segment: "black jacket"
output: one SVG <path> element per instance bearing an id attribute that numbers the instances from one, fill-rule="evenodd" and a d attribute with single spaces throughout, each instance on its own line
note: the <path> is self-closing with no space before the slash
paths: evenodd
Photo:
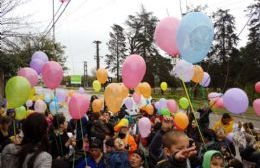
<path id="1" fill-rule="evenodd" d="M 169 158 L 158 163 L 155 168 L 189 168 L 190 166 L 188 164 L 189 161 L 188 160 L 180 161 L 175 160 L 174 157 L 169 157 Z"/>

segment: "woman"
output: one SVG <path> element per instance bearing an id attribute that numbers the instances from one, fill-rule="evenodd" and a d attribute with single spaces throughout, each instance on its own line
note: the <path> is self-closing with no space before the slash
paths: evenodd
<path id="1" fill-rule="evenodd" d="M 48 124 L 45 118 L 45 116 L 39 113 L 32 113 L 23 123 L 22 129 L 24 136 L 21 145 L 10 144 L 5 147 L 2 152 L 2 168 L 50 168 L 52 165 L 52 156 L 48 153 L 49 147 L 48 139 L 47 134 L 47 130 Z"/>

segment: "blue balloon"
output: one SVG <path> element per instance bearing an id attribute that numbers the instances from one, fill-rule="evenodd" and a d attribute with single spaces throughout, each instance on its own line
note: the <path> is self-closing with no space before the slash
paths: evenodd
<path id="1" fill-rule="evenodd" d="M 181 57 L 187 61 L 191 63 L 196 63 L 202 61 L 207 55 L 212 43 L 214 35 L 214 28 L 212 23 L 209 17 L 206 15 L 200 12 L 191 12 L 187 14 L 182 18 L 182 19 L 179 27 L 177 31 L 177 46 L 179 50 Z"/>
<path id="2" fill-rule="evenodd" d="M 49 105 L 49 109 L 51 113 L 55 115 L 56 114 L 58 113 L 59 109 L 59 105 L 57 101 L 52 101 Z"/>
<path id="3" fill-rule="evenodd" d="M 51 102 L 51 98 L 50 95 L 45 95 L 45 98 L 44 99 L 46 103 L 50 103 Z"/>

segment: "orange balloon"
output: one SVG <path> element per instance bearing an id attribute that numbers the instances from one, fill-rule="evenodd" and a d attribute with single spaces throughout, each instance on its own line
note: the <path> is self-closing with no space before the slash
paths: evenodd
<path id="1" fill-rule="evenodd" d="M 102 99 L 95 99 L 92 103 L 92 108 L 93 112 L 100 112 L 103 107 L 103 105 L 104 103 Z"/>
<path id="2" fill-rule="evenodd" d="M 150 105 L 145 106 L 145 109 L 144 110 L 148 113 L 146 114 L 153 115 L 154 111 L 154 107 L 153 106 L 149 104 Z"/>
<path id="3" fill-rule="evenodd" d="M 182 130 L 182 131 L 186 129 L 189 123 L 189 120 L 186 114 L 182 112 L 177 112 L 176 114 L 175 112 L 174 118 L 174 122 L 176 127 L 180 130 Z"/>
<path id="4" fill-rule="evenodd" d="M 123 90 L 120 84 L 116 83 L 110 83 L 106 88 L 104 94 L 105 102 L 109 110 L 110 111 L 114 113 L 115 113 L 119 112 L 121 107 L 123 103 Z"/>
<path id="5" fill-rule="evenodd" d="M 192 80 L 193 82 L 198 83 L 202 81 L 203 80 L 204 72 L 201 66 L 197 65 L 194 65 L 194 74 Z"/>
<path id="6" fill-rule="evenodd" d="M 140 94 L 138 95 L 143 95 L 145 99 L 146 98 L 149 98 L 151 95 L 152 90 L 150 85 L 148 84 L 150 83 L 144 82 L 139 84 L 138 85 L 135 89 L 135 93 Z"/>
<path id="7" fill-rule="evenodd" d="M 122 83 L 120 84 L 122 88 L 122 97 L 124 98 L 128 97 L 129 91 L 129 89 Z"/>
<path id="8" fill-rule="evenodd" d="M 106 83 L 108 78 L 108 74 L 107 70 L 103 68 L 99 68 L 96 72 L 97 80 L 102 84 Z"/>
<path id="9" fill-rule="evenodd" d="M 75 94 L 75 91 L 73 90 L 69 90 L 68 92 L 68 96 L 71 97 Z"/>

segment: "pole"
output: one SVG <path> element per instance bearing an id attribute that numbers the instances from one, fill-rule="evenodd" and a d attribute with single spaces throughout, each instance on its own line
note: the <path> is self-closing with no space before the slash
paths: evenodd
<path id="1" fill-rule="evenodd" d="M 99 46 L 101 43 L 102 42 L 97 40 L 92 43 L 96 44 L 96 57 L 95 58 L 97 62 L 97 66 L 96 69 L 98 70 L 100 67 L 100 59 L 99 50 Z"/>
<path id="2" fill-rule="evenodd" d="M 53 1 L 53 50 L 54 60 L 56 60 L 56 54 L 55 39 L 55 4 L 54 0 Z"/>

